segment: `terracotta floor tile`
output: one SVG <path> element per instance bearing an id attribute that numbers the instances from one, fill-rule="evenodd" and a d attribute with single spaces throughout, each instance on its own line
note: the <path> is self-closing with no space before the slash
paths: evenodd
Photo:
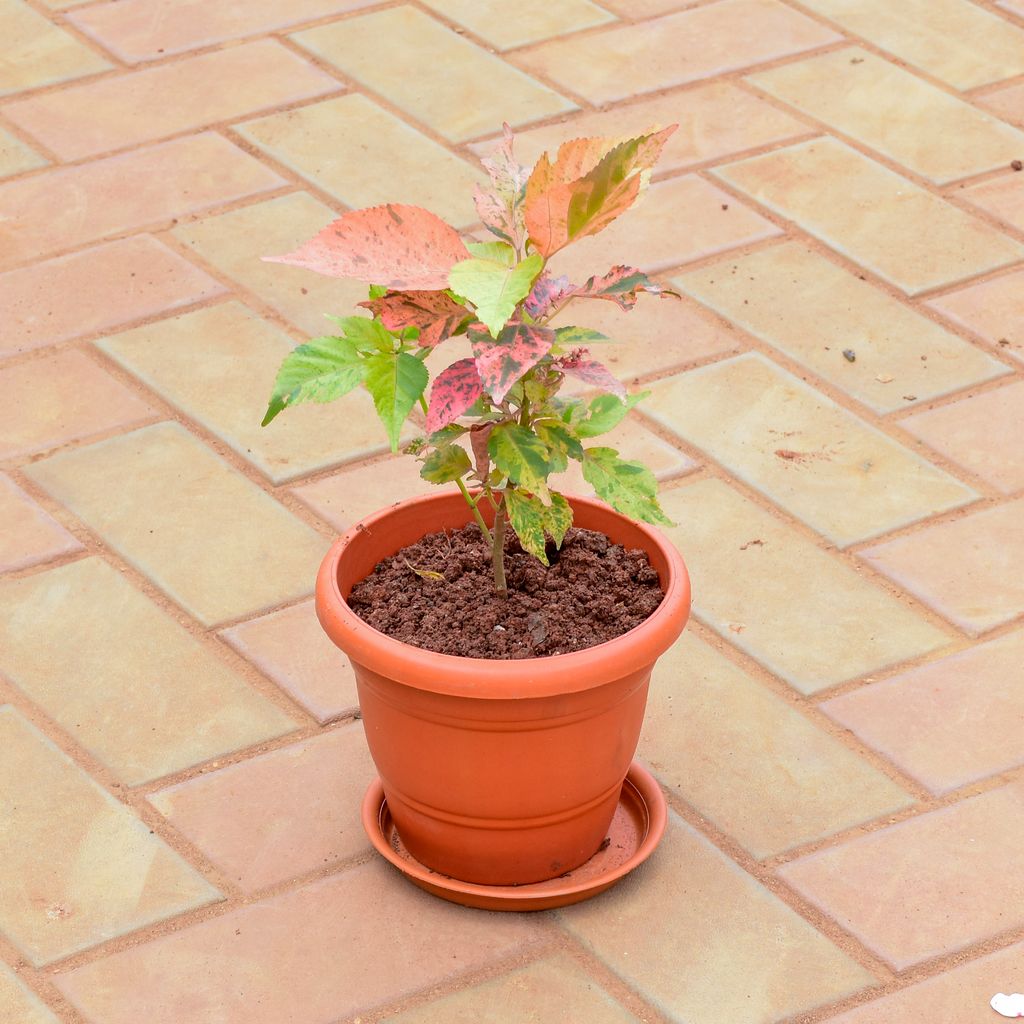
<path id="1" fill-rule="evenodd" d="M 714 173 L 841 253 L 912 295 L 1010 264 L 1024 258 L 1024 247 L 980 221 L 831 137 L 804 143 L 717 169 Z"/>
<path id="2" fill-rule="evenodd" d="M 374 91 L 450 141 L 459 142 L 496 132 L 504 120 L 514 127 L 574 109 L 575 104 L 411 6 L 398 6 L 298 33 L 290 38 L 361 84 Z M 379 60 L 379 40 L 388 39 L 388 61 Z"/>
<path id="3" fill-rule="evenodd" d="M 245 123 L 237 128 L 240 134 L 349 207 L 358 208 L 389 202 L 402 202 L 425 207 L 460 229 L 480 221 L 473 201 L 474 185 L 485 180 L 482 172 L 360 94 L 354 93 Z"/>
<path id="4" fill-rule="evenodd" d="M 654 857 L 601 898 L 557 912 L 564 927 L 669 1018 L 693 1024 L 721 1024 L 725 1021 L 766 1024 L 835 1000 L 873 984 L 873 976 L 849 958 L 671 811 L 668 831 Z"/>
<path id="5" fill-rule="evenodd" d="M 953 322 L 977 334 L 1003 354 L 1024 362 L 1024 269 L 991 279 L 987 281 L 948 293 L 930 301 L 928 305 Z"/>
<path id="6" fill-rule="evenodd" d="M 6 366 L 0 372 L 0 458 L 9 458 L 39 451 L 86 438 L 117 427 L 127 427 L 154 416 L 155 412 L 145 401 L 105 372 L 90 358 L 78 351 L 64 351 L 45 358 Z"/>
<path id="7" fill-rule="evenodd" d="M 513 13 L 502 0 L 425 0 L 428 6 L 446 18 L 465 27 L 498 50 L 505 50 L 617 20 L 612 14 L 587 0 L 561 0 L 556 4 L 541 0 L 518 0 Z"/>
<path id="8" fill-rule="evenodd" d="M 293 731 L 297 723 L 255 691 L 210 648 L 197 642 L 107 564 L 92 557 L 55 569 L 0 584 L 0 670 L 72 737 L 130 785 L 139 785 L 206 760 Z"/>
<path id="9" fill-rule="evenodd" d="M 0 357 L 119 326 L 123 323 L 164 312 L 223 293 L 222 285 L 148 235 L 143 235 L 108 243 L 0 275 L 0 306 L 13 316 L 0 337 Z"/>
<path id="10" fill-rule="evenodd" d="M 0 523 L 4 524 L 0 536 L 0 573 L 24 568 L 81 549 L 79 542 L 39 506 L 6 475 L 0 473 Z"/>
<path id="11" fill-rule="evenodd" d="M 958 192 L 959 196 L 973 205 L 990 213 L 1019 231 L 1024 233 L 1024 175 L 1013 173 Z M 1024 145 L 1018 151 L 1024 157 Z"/>
<path id="12" fill-rule="evenodd" d="M 0 831 L 0 881 L 5 896 L 0 906 L 0 928 L 34 965 L 42 965 L 133 930 L 219 899 L 219 894 L 126 807 L 103 790 L 9 706 L 0 708 L 0 777 L 6 827 Z"/>
<path id="13" fill-rule="evenodd" d="M 1024 789 L 1018 782 L 791 862 L 780 869 L 781 876 L 811 901 L 899 971 L 933 957 L 948 954 L 1024 923 L 1024 848 L 1012 823 L 1024 816 Z"/>
<path id="14" fill-rule="evenodd" d="M 34 463 L 26 472 L 205 626 L 252 614 L 310 594 L 317 568 L 327 546 L 325 540 L 208 449 L 177 423 L 162 423 Z"/>
<path id="15" fill-rule="evenodd" d="M 677 525 L 666 530 L 687 561 L 693 582 L 695 614 L 730 643 L 755 658 L 802 693 L 811 694 L 944 646 L 948 637 L 897 600 L 739 494 L 720 480 L 706 480 L 664 492 L 661 505 Z"/>
<path id="16" fill-rule="evenodd" d="M 6 177 L 46 165 L 48 160 L 33 150 L 29 145 L 18 138 L 5 129 L 0 128 L 0 178 Z"/>
<path id="17" fill-rule="evenodd" d="M 60 1024 L 57 1018 L 23 982 L 8 968 L 0 962 L 0 1018 L 13 1024 Z"/>
<path id="18" fill-rule="evenodd" d="M 1024 152 L 1024 134 L 896 65 L 856 46 L 795 62 L 750 77 L 748 81 L 789 104 L 927 178 L 940 184 L 1004 167 Z M 950 138 L 958 139 L 956 147 L 947 145 Z"/>
<path id="19" fill-rule="evenodd" d="M 1010 372 L 1006 367 L 906 305 L 794 241 L 718 262 L 672 278 L 673 284 L 877 412 L 891 412 Z M 856 361 L 851 364 L 842 354 L 846 348 L 854 349 Z"/>
<path id="20" fill-rule="evenodd" d="M 982 96 L 977 97 L 977 102 L 982 106 L 992 111 L 998 116 L 1011 123 L 1024 127 L 1024 82 L 990 92 Z"/>
<path id="21" fill-rule="evenodd" d="M 1018 570 L 1024 559 L 1024 497 L 1015 501 L 979 511 L 955 520 L 927 527 L 910 535 L 876 545 L 861 552 L 862 557 L 964 630 L 974 635 L 1013 619 L 1024 612 L 1024 577 Z"/>
<path id="22" fill-rule="evenodd" d="M 82 1013 L 105 1024 L 210 1024 L 282 1024 L 290 1020 L 307 1024 L 327 1024 L 479 968 L 533 943 L 539 934 L 531 916 L 468 911 L 424 894 L 376 857 L 371 863 L 230 913 L 59 976 L 59 987 Z"/>
<path id="23" fill-rule="evenodd" d="M 273 40 L 265 39 L 121 75 L 6 104 L 3 115 L 68 161 L 151 141 L 341 89 L 340 83 Z M 175 97 L 172 105 L 162 101 L 167 95 Z"/>
<path id="24" fill-rule="evenodd" d="M 27 178 L 0 184 L 0 222 L 7 221 L 4 253 L 0 257 L 0 267 L 7 267 L 30 258 L 36 258 L 192 213 L 196 213 L 235 199 L 270 191 L 285 183 L 275 173 L 218 135 L 201 134 L 84 164 L 53 169 Z M 64 198 L 55 216 L 54 195 Z"/>

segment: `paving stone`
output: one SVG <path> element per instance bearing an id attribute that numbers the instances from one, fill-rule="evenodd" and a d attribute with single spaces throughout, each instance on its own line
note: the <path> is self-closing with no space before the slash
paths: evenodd
<path id="1" fill-rule="evenodd" d="M 68 161 L 155 140 L 341 89 L 338 81 L 305 61 L 273 39 L 264 39 L 217 51 L 9 103 L 2 109 L 5 116 Z M 164 102 L 167 96 L 174 96 L 174 103 Z"/>
<path id="2" fill-rule="evenodd" d="M 996 90 L 977 97 L 977 102 L 992 111 L 998 116 L 1011 123 L 1024 126 L 1024 82 Z"/>
<path id="3" fill-rule="evenodd" d="M 515 56 L 518 64 L 542 75 L 595 103 L 599 104 L 694 81 L 798 53 L 840 40 L 831 30 L 775 0 L 721 0 L 715 3 L 639 24 L 618 26 L 580 36 L 550 41 Z"/>
<path id="4" fill-rule="evenodd" d="M 473 202 L 473 186 L 484 181 L 483 173 L 360 94 L 354 93 L 265 117 L 237 127 L 238 132 L 315 185 L 355 209 L 387 202 L 402 202 L 427 208 L 460 229 L 480 221 Z"/>
<path id="5" fill-rule="evenodd" d="M 975 333 L 1002 353 L 1024 363 L 1024 269 L 1000 276 L 963 289 L 947 293 L 929 301 L 928 305 L 953 322 Z"/>
<path id="6" fill-rule="evenodd" d="M 693 634 L 687 634 L 656 664 L 638 753 L 665 784 L 760 860 L 909 806 L 914 800 L 893 782 Z"/>
<path id="7" fill-rule="evenodd" d="M 111 567 L 97 558 L 89 558 L 19 579 L 0 582 L 0 670 L 63 729 L 129 785 L 139 785 L 206 760 L 290 732 L 297 724 L 263 697 L 206 646 L 200 644 Z"/>
<path id="8" fill-rule="evenodd" d="M 965 631 L 974 635 L 1009 621 L 1024 613 L 1024 578 L 1016 569 L 1024 555 L 1024 497 L 1012 502 L 975 512 L 962 518 L 926 527 L 910 535 L 876 545 L 860 552 L 862 557 Z"/>
<path id="9" fill-rule="evenodd" d="M 0 523 L 4 523 L 0 536 L 0 573 L 27 567 L 81 549 L 79 542 L 39 506 L 6 475 L 0 473 Z"/>
<path id="10" fill-rule="evenodd" d="M 501 0 L 426 0 L 428 6 L 446 18 L 463 26 L 498 50 L 505 50 L 617 20 L 611 13 L 586 0 L 561 0 L 556 5 L 544 0 L 519 0 L 513 9 Z"/>
<path id="11" fill-rule="evenodd" d="M 46 165 L 48 161 L 25 143 L 5 129 L 0 128 L 0 178 L 6 177 Z"/>
<path id="12" fill-rule="evenodd" d="M 1024 134 L 898 66 L 857 46 L 826 53 L 751 76 L 748 81 L 811 116 L 933 181 L 940 184 L 1004 167 L 1024 152 Z M 959 141 L 953 148 L 942 141 L 952 137 Z"/>
<path id="13" fill-rule="evenodd" d="M 930 446 L 971 471 L 1004 493 L 1024 490 L 1024 452 L 1020 445 L 1007 443 L 1007 439 L 1024 437 L 1024 381 L 1018 381 L 1005 387 L 980 393 L 948 405 L 901 420 L 900 427 L 923 440 Z"/>
<path id="14" fill-rule="evenodd" d="M 398 6 L 294 34 L 292 39 L 361 84 L 374 91 L 439 134 L 456 143 L 495 132 L 504 120 L 514 127 L 574 109 L 575 104 L 411 6 Z M 380 61 L 380 39 L 388 40 L 388 61 Z"/>
<path id="15" fill-rule="evenodd" d="M 25 178 L 0 184 L 0 221 L 5 222 L 5 252 L 0 258 L 2 268 L 164 221 L 211 208 L 232 200 L 269 191 L 285 184 L 274 172 L 218 135 L 201 134 L 79 165 L 56 168 Z M 55 209 L 54 196 L 63 196 L 61 206 Z"/>
<path id="16" fill-rule="evenodd" d="M 693 1024 L 718 1024 L 730 1020 L 766 1024 L 841 998 L 873 984 L 873 977 L 670 811 L 668 832 L 653 857 L 601 898 L 557 912 L 564 927 L 669 1018 Z"/>
<path id="17" fill-rule="evenodd" d="M 603 5 L 609 9 L 623 16 L 639 20 L 653 17 L 674 11 L 678 9 L 692 6 L 700 0 L 603 0 Z"/>
<path id="18" fill-rule="evenodd" d="M 747 255 L 734 257 L 673 277 L 672 283 L 875 411 L 883 414 L 1006 374 L 1007 368 L 899 301 L 796 242 L 788 242 Z M 854 350 L 857 360 L 850 364 L 842 354 L 847 347 Z"/>
<path id="19" fill-rule="evenodd" d="M 206 627 L 256 613 L 310 594 L 326 541 L 217 456 L 176 423 L 162 423 L 33 463 L 26 472 Z"/>
<path id="20" fill-rule="evenodd" d="M 111 797 L 12 708 L 0 708 L 0 807 L 7 827 L 0 831 L 0 881 L 5 895 L 0 907 L 0 929 L 38 967 L 127 932 L 217 900 L 220 894 L 156 836 L 128 808 Z"/>
<path id="21" fill-rule="evenodd" d="M 1005 266 L 1024 257 L 1024 248 L 984 223 L 830 137 L 797 145 L 716 169 L 713 173 L 781 215 L 791 219 L 804 230 L 911 295 Z"/>
<path id="22" fill-rule="evenodd" d="M 0 458 L 12 458 L 84 439 L 114 428 L 130 426 L 155 415 L 154 410 L 139 397 L 104 371 L 81 352 L 68 350 L 42 359 L 8 365 L 0 371 Z"/>
<path id="23" fill-rule="evenodd" d="M 1014 173 L 959 192 L 959 196 L 973 205 L 990 213 L 1019 231 L 1024 233 L 1024 175 Z M 1024 145 L 1018 149 L 1018 155 L 1024 156 Z"/>
<path id="24" fill-rule="evenodd" d="M 63 974 L 56 979 L 60 988 L 85 1016 L 111 1024 L 210 1024 L 280 1024 L 288 1020 L 325 1024 L 440 983 L 453 976 L 479 968 L 534 943 L 540 933 L 530 915 L 473 913 L 439 900 L 413 887 L 378 858 L 371 863 L 249 906 Z"/>
<path id="25" fill-rule="evenodd" d="M 1019 681 L 1021 665 L 1024 661 L 1024 632 L 1019 631 L 822 703 L 822 709 L 868 744 L 880 750 L 934 792 L 940 794 L 1024 763 L 1024 736 L 1019 724 L 1024 717 L 1024 698 Z"/>
<path id="26" fill-rule="evenodd" d="M 806 695 L 946 646 L 947 636 L 883 590 L 721 482 L 706 480 L 664 492 L 661 501 L 667 515 L 679 525 L 667 530 L 686 560 L 694 583 L 695 613 L 719 634 Z"/>
<path id="27" fill-rule="evenodd" d="M 997 0 L 998 6 L 1009 12 L 1017 15 L 1024 18 L 1024 4 L 1019 0 Z"/>
<path id="28" fill-rule="evenodd" d="M 149 802 L 247 894 L 296 877 L 371 849 L 361 822 L 362 795 L 376 774 L 360 724 L 356 723 L 207 774 L 150 795 Z"/>
<path id="29" fill-rule="evenodd" d="M 99 341 L 98 346 L 167 401 L 204 426 L 276 484 L 343 462 L 385 451 L 388 443 L 369 396 L 360 390 L 328 405 L 312 403 L 290 409 L 266 428 L 260 426 L 280 363 L 293 347 L 289 337 L 234 300 L 144 326 Z"/>
<path id="30" fill-rule="evenodd" d="M 784 879 L 896 969 L 903 970 L 928 959 L 953 952 L 1024 924 L 1024 852 L 1014 825 L 1024 814 L 1024 787 L 1019 782 L 932 812 L 786 864 L 778 871 Z"/>
<path id="31" fill-rule="evenodd" d="M 22 981 L 10 970 L 0 962 L 0 1018 L 12 1024 L 59 1024 L 58 1019 Z"/>
<path id="32" fill-rule="evenodd" d="M 756 353 L 749 353 L 655 382 L 643 407 L 646 414 L 683 439 L 700 448 L 734 474 L 843 548 L 976 499 L 976 492 Z M 837 502 L 837 493 L 856 497 Z"/>
<path id="33" fill-rule="evenodd" d="M 143 235 L 107 243 L 71 255 L 45 261 L 0 275 L 0 306 L 11 315 L 0 338 L 0 357 L 116 327 L 130 321 L 148 317 L 223 293 L 223 286 L 149 235 Z"/>
<path id="34" fill-rule="evenodd" d="M 898 57 L 959 89 L 964 90 L 1001 80 L 1024 72 L 1024 32 L 967 0 L 901 0 L 900 4 L 886 0 L 803 0 L 803 7 L 831 20 L 847 31 L 857 34 Z"/>

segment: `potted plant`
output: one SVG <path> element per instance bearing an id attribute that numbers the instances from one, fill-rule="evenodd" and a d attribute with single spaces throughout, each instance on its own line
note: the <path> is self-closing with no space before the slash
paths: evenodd
<path id="1" fill-rule="evenodd" d="M 275 381 L 264 425 L 292 404 L 331 401 L 362 385 L 369 393 L 394 451 L 413 412 L 422 417 L 422 435 L 406 446 L 429 482 L 451 485 L 446 493 L 399 503 L 362 521 L 337 541 L 323 561 L 316 588 L 317 613 L 326 633 L 352 659 L 369 747 L 382 779 L 367 797 L 364 819 L 377 846 L 417 882 L 462 902 L 504 906 L 487 895 L 517 891 L 522 906 L 532 885 L 548 886 L 533 906 L 569 901 L 602 889 L 649 851 L 664 825 L 663 797 L 638 766 L 631 777 L 645 807 L 633 847 L 576 886 L 571 876 L 605 847 L 638 740 L 652 664 L 679 637 L 689 612 L 689 585 L 684 564 L 671 543 L 643 523 L 666 524 L 650 470 L 591 440 L 614 428 L 643 395 L 631 395 L 589 351 L 610 339 L 591 328 L 554 324 L 569 304 L 585 299 L 611 301 L 629 311 L 642 293 L 678 298 L 632 267 L 618 266 L 579 285 L 551 274 L 547 262 L 569 243 L 600 231 L 637 200 L 673 127 L 625 140 L 590 138 L 569 141 L 528 171 L 517 163 L 507 124 L 502 144 L 484 164 L 492 187 L 476 190 L 476 208 L 493 241 L 467 242 L 441 219 L 418 207 L 390 204 L 346 213 L 293 253 L 267 259 L 369 284 L 368 315 L 333 317 L 339 331 L 299 346 L 285 358 Z M 560 494 L 551 483 L 574 459 L 598 500 Z M 586 400 L 559 394 L 570 377 L 601 393 Z M 432 364 L 446 351 L 457 356 L 437 372 Z"/>

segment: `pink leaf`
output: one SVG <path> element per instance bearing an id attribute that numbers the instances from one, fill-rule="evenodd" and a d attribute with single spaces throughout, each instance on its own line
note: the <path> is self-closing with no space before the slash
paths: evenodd
<path id="1" fill-rule="evenodd" d="M 397 204 L 389 204 L 345 213 L 309 241 L 291 253 L 275 257 L 263 257 L 268 261 L 304 267 L 328 276 L 350 278 L 395 289 L 443 290 L 448 287 L 448 273 L 454 264 L 468 258 L 469 253 L 455 229 L 433 214 L 419 207 Z"/>
<path id="2" fill-rule="evenodd" d="M 400 331 L 408 327 L 420 328 L 418 343 L 421 347 L 432 348 L 453 334 L 465 318 L 469 315 L 467 310 L 444 292 L 438 291 L 407 291 L 403 292 L 390 292 L 383 297 L 362 302 L 357 305 L 371 310 L 389 330 Z"/>
<path id="3" fill-rule="evenodd" d="M 602 277 L 591 277 L 584 286 L 576 287 L 572 292 L 575 297 L 607 299 L 614 302 L 627 311 L 634 308 L 640 291 L 665 297 L 680 298 L 679 294 L 652 281 L 642 272 L 634 267 L 619 265 L 613 267 Z"/>
<path id="4" fill-rule="evenodd" d="M 457 361 L 440 373 L 433 382 L 426 421 L 426 431 L 431 434 L 450 424 L 472 406 L 483 392 L 483 386 L 473 358 L 466 358 Z"/>
<path id="5" fill-rule="evenodd" d="M 554 366 L 563 372 L 610 393 L 625 401 L 627 397 L 626 387 L 602 364 L 591 359 L 585 349 L 578 349 L 554 361 Z"/>
<path id="6" fill-rule="evenodd" d="M 485 390 L 497 402 L 501 402 L 515 383 L 550 351 L 555 337 L 554 331 L 545 327 L 515 323 L 502 329 L 496 340 L 485 330 L 479 329 L 481 325 L 471 326 L 468 333 L 476 361 L 476 365 Z"/>
<path id="7" fill-rule="evenodd" d="M 481 163 L 491 179 L 493 191 L 485 191 L 477 185 L 474 196 L 476 208 L 482 222 L 492 233 L 519 248 L 525 233 L 525 228 L 522 204 L 529 171 L 518 163 L 513 154 L 513 134 L 509 125 L 505 122 L 502 142 L 488 157 L 482 158 Z"/>
<path id="8" fill-rule="evenodd" d="M 525 310 L 535 319 L 547 315 L 553 305 L 574 292 L 575 286 L 571 285 L 568 278 L 563 275 L 557 278 L 553 278 L 545 271 L 539 276 L 525 302 Z"/>

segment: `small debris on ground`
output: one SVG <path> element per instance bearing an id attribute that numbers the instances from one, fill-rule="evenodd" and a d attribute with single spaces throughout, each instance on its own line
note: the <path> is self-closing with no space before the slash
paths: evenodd
<path id="1" fill-rule="evenodd" d="M 1008 338 L 1000 338 L 998 341 L 998 345 L 1002 347 L 1007 347 L 1011 344 Z"/>
<path id="2" fill-rule="evenodd" d="M 856 361 L 856 354 L 854 350 L 850 349 L 844 349 L 842 354 L 846 360 L 852 363 Z"/>
<path id="3" fill-rule="evenodd" d="M 880 374 L 876 376 L 876 380 L 881 383 L 889 383 L 893 381 L 894 377 L 888 374 Z"/>
<path id="4" fill-rule="evenodd" d="M 1019 172 L 1024 170 L 1024 162 L 1018 159 L 1011 162 L 1011 167 L 1015 172 Z"/>
<path id="5" fill-rule="evenodd" d="M 917 396 L 912 394 L 902 396 L 904 400 L 909 401 L 917 401 Z"/>
<path id="6" fill-rule="evenodd" d="M 747 550 L 750 546 L 763 546 L 763 541 L 758 538 L 749 541 L 740 546 L 739 550 L 743 551 Z"/>

